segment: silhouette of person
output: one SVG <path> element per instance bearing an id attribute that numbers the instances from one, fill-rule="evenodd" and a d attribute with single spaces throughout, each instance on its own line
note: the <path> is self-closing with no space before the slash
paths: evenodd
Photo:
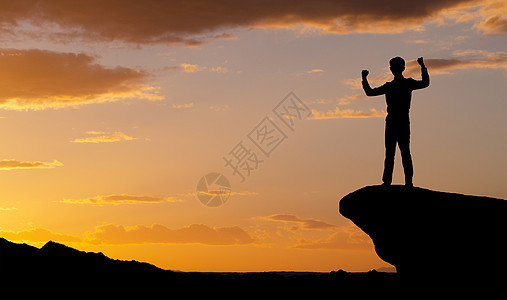
<path id="1" fill-rule="evenodd" d="M 385 156 L 383 178 L 382 176 L 383 185 L 388 186 L 392 183 L 396 145 L 397 143 L 400 149 L 405 176 L 405 185 L 409 187 L 413 187 L 413 167 L 409 144 L 410 142 L 410 127 L 409 112 L 410 108 L 412 91 L 428 87 L 430 82 L 429 75 L 422 57 L 418 58 L 417 61 L 421 68 L 421 74 L 422 80 L 415 80 L 412 78 L 405 78 L 402 73 L 405 69 L 405 62 L 403 58 L 399 57 L 394 57 L 389 62 L 391 71 L 394 76 L 393 80 L 373 89 L 369 85 L 367 78 L 369 70 L 362 70 L 362 86 L 367 96 L 385 95 L 387 106 L 387 112 L 385 132 Z"/>

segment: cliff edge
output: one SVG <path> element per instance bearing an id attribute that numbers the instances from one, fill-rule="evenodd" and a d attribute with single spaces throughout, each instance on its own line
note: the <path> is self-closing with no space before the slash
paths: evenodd
<path id="1" fill-rule="evenodd" d="M 368 234 L 374 242 L 375 250 L 380 258 L 395 266 L 401 278 L 449 280 L 458 279 L 483 280 L 506 278 L 505 272 L 507 265 L 507 201 L 501 199 L 435 191 L 416 187 L 410 188 L 395 185 L 390 187 L 378 186 L 367 186 L 351 193 L 342 198 L 339 203 L 339 212 Z"/>

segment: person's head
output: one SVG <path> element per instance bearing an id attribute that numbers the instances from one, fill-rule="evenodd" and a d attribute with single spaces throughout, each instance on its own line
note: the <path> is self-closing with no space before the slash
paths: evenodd
<path id="1" fill-rule="evenodd" d="M 394 74 L 392 75 L 401 75 L 404 70 L 405 70 L 405 62 L 403 58 L 399 57 L 395 57 L 391 59 L 390 59 L 389 63 L 391 72 Z"/>

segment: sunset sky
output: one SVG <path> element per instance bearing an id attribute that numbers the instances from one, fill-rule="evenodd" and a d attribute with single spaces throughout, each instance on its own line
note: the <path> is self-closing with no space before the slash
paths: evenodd
<path id="1" fill-rule="evenodd" d="M 507 199 L 507 116 L 507 2 L 501 0 L 457 1 L 261 1 L 155 1 L 86 0 L 0 1 L 0 237 L 41 247 L 49 239 L 81 250 L 101 252 L 113 258 L 145 261 L 166 269 L 189 271 L 329 271 L 333 270 L 364 271 L 391 266 L 378 258 L 369 237 L 338 213 L 338 200 L 345 195 L 366 185 L 380 184 L 383 166 L 385 97 L 366 97 L 360 85 L 361 69 L 369 69 L 372 87 L 392 79 L 387 62 L 396 55 L 407 60 L 406 76 L 421 79 L 416 59 L 424 56 L 431 80 L 430 87 L 413 93 L 411 113 L 412 147 L 415 186 L 444 191 Z M 221 173 L 231 182 L 230 196 L 224 204 L 213 208 L 203 204 L 196 195 L 197 184 L 206 173 Z M 238 154 L 238 145 L 245 147 L 252 170 L 242 178 L 225 162 Z M 253 143 L 257 133 L 269 127 L 278 129 L 263 145 L 271 147 L 266 155 Z M 294 126 L 276 114 L 291 101 L 299 105 L 301 115 L 292 119 Z M 394 184 L 404 183 L 400 157 L 397 149 Z M 219 189 L 210 189 L 210 196 L 221 196 Z"/>

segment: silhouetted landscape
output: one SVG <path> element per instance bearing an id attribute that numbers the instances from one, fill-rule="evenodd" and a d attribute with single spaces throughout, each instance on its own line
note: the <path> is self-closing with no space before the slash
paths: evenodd
<path id="1" fill-rule="evenodd" d="M 341 270 L 329 272 L 184 272 L 165 270 L 145 262 L 119 260 L 110 258 L 101 253 L 85 252 L 51 241 L 39 248 L 25 244 L 16 243 L 0 238 L 0 265 L 1 279 L 5 281 L 77 283 L 92 280 L 100 284 L 122 283 L 133 283 L 138 287 L 164 287 L 181 288 L 193 285 L 210 288 L 247 289 L 260 286 L 264 289 L 272 288 L 282 292 L 285 288 L 321 291 L 339 289 L 343 292 L 349 292 L 362 287 L 370 291 L 395 291 L 406 285 L 426 283 L 425 289 L 450 281 L 461 284 L 487 282 L 491 284 L 505 281 L 505 274 L 501 272 L 507 267 L 507 261 L 505 255 L 507 246 L 503 242 L 507 227 L 507 202 L 501 199 L 448 193 L 395 185 L 391 186 L 368 186 L 351 193 L 339 201 L 339 212 L 351 220 L 372 238 L 379 257 L 395 266 L 398 273 L 372 271 L 360 273 Z M 476 221 L 470 223 L 472 216 Z"/>
<path id="2" fill-rule="evenodd" d="M 0 300 L 16 298 L 114 299 L 205 298 L 266 299 L 457 299 L 477 296 L 479 300 L 503 298 L 507 284 L 507 115 L 507 50 L 507 0 L 400 1 L 292 0 L 84 1 L 0 0 L 0 256 Z"/>
<path id="3" fill-rule="evenodd" d="M 26 283 L 63 283 L 74 286 L 92 280 L 96 287 L 106 288 L 113 284 L 133 283 L 137 287 L 152 287 L 160 288 L 170 286 L 177 289 L 193 285 L 218 288 L 223 285 L 229 290 L 234 289 L 252 287 L 260 285 L 264 288 L 274 288 L 297 287 L 304 289 L 351 288 L 357 286 L 377 286 L 382 285 L 386 287 L 396 286 L 399 282 L 399 276 L 395 273 L 373 271 L 365 272 L 347 272 L 343 270 L 322 273 L 314 272 L 183 272 L 161 269 L 151 264 L 132 260 L 128 261 L 109 258 L 102 253 L 85 252 L 51 241 L 47 242 L 43 247 L 39 248 L 25 244 L 11 242 L 0 237 L 0 272 L 2 281 L 18 281 Z"/>

